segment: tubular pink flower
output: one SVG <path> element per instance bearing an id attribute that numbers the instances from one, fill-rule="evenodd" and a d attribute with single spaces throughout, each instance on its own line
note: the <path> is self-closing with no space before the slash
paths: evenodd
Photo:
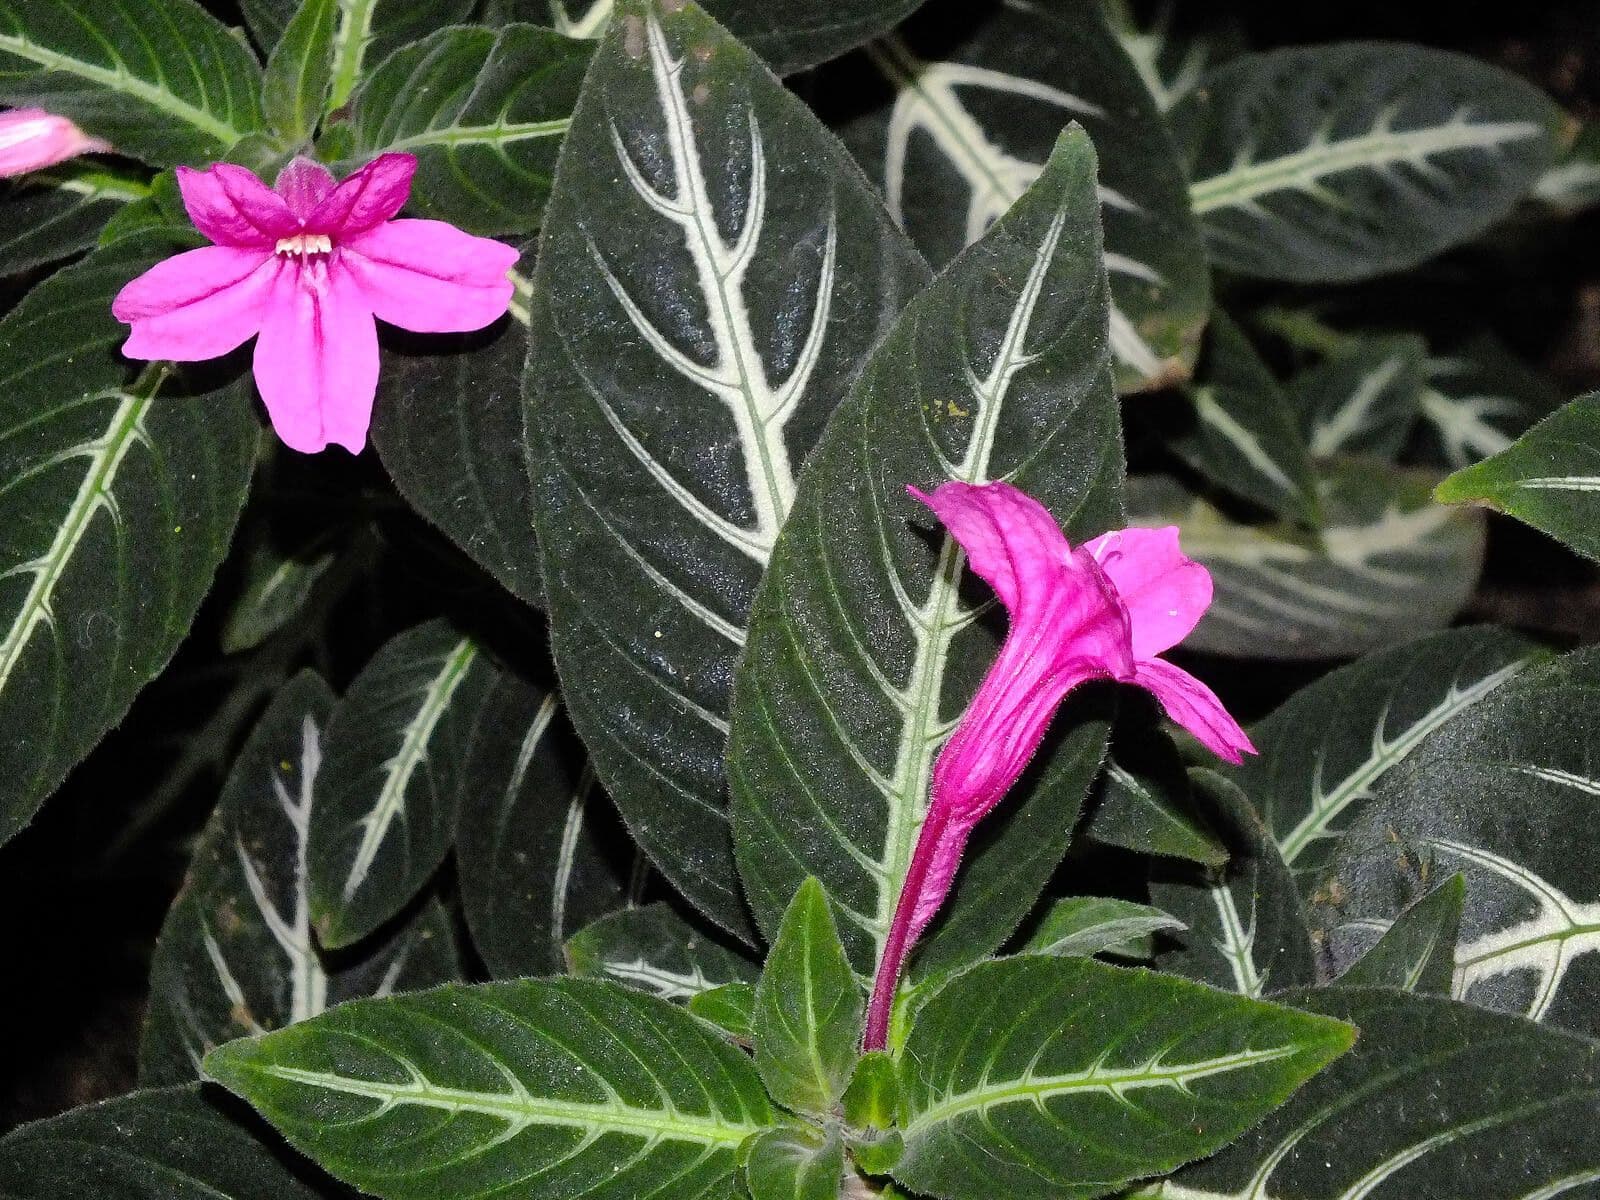
<path id="1" fill-rule="evenodd" d="M 1092 678 L 1112 678 L 1151 690 L 1172 718 L 1221 758 L 1236 764 L 1255 747 L 1216 697 L 1201 681 L 1157 657 L 1192 631 L 1212 600 L 1210 572 L 1180 553 L 1177 529 L 1129 529 L 1105 534 L 1073 550 L 1046 508 L 1012 485 L 946 482 L 930 496 L 908 489 L 934 511 L 966 553 L 970 567 L 991 586 L 1011 617 L 1011 628 L 993 664 L 934 765 L 928 808 L 897 905 L 877 974 L 864 1043 L 867 1049 L 884 1049 L 896 987 L 909 950 L 939 910 L 952 885 L 965 846 L 974 828 L 1015 784 L 1043 739 L 1050 721 L 1072 687 Z"/>
<path id="2" fill-rule="evenodd" d="M 299 157 L 282 170 L 272 190 L 243 167 L 218 162 L 203 172 L 177 167 L 178 182 L 191 221 L 214 244 L 168 258 L 125 286 L 113 302 L 113 314 L 133 327 L 123 350 L 131 359 L 193 361 L 222 356 L 257 336 L 252 370 L 274 428 L 285 444 L 298 451 L 317 452 L 334 443 L 358 453 L 365 444 L 380 369 L 375 318 L 414 332 L 465 332 L 485 327 L 506 313 L 514 290 L 507 274 L 520 255 L 514 247 L 465 233 L 443 221 L 395 219 L 408 197 L 416 160 L 410 154 L 384 154 L 339 182 L 318 163 Z"/>
<path id="3" fill-rule="evenodd" d="M 87 135 L 69 119 L 34 107 L 0 112 L 0 177 L 15 176 L 52 166 L 83 153 L 108 151 L 111 147 L 105 142 Z"/>

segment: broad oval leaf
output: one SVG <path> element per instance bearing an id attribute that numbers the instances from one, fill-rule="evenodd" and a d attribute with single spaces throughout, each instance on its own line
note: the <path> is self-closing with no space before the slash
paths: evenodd
<path id="1" fill-rule="evenodd" d="M 1356 1031 L 1335 1020 L 1218 991 L 1168 976 L 1107 966 L 1087 959 L 1029 956 L 980 964 L 953 979 L 922 1007 L 900 1060 L 904 1155 L 891 1171 L 908 1188 L 940 1197 L 995 1196 L 1060 1200 L 1101 1195 L 1132 1179 L 1162 1173 L 1219 1149 L 1285 1101 L 1296 1088 L 1348 1048 Z"/>
<path id="2" fill-rule="evenodd" d="M 414 154 L 420 160 L 409 204 L 424 215 L 442 219 L 478 234 L 529 233 L 538 228 L 560 149 L 593 48 L 590 44 L 530 25 L 510 24 L 500 28 L 452 27 L 396 51 L 368 76 L 350 104 L 354 150 L 364 158 L 392 150 Z"/>
<path id="3" fill-rule="evenodd" d="M 731 680 L 755 589 L 792 498 L 799 465 L 866 355 L 926 273 L 842 148 L 752 55 L 693 7 L 629 0 L 596 54 L 560 160 L 538 257 L 525 415 L 555 653 L 567 703 L 601 777 L 645 850 L 694 903 L 730 930 L 748 929 L 729 841 L 723 761 Z"/>
<path id="4" fill-rule="evenodd" d="M 128 239 L 61 271 L 33 290 L 0 324 L 0 536 L 0 842 L 17 832 L 75 763 L 123 716 L 139 689 L 163 668 L 188 630 L 231 538 L 245 498 L 259 436 L 247 382 L 206 370 L 178 373 L 166 364 L 131 365 L 117 351 L 127 332 L 109 313 L 115 293 L 170 247 L 158 239 Z"/>
<path id="5" fill-rule="evenodd" d="M 1529 430 L 1513 444 L 1484 461 L 1457 472 L 1441 483 L 1434 494 L 1444 503 L 1475 503 L 1506 513 L 1549 534 L 1588 558 L 1600 560 L 1600 392 L 1576 399 Z"/>
<path id="6" fill-rule="evenodd" d="M 149 187 L 134 176 L 108 171 L 83 162 L 27 175 L 0 185 L 0 219 L 6 232 L 0 232 L 0 277 L 11 276 L 94 248 L 108 221 L 127 205 L 149 194 Z"/>
<path id="7" fill-rule="evenodd" d="M 923 819 L 934 758 L 996 652 L 998 613 L 979 591 L 963 595 L 964 557 L 905 490 L 909 483 L 927 489 L 947 478 L 1008 480 L 1045 503 L 1074 540 L 1120 522 L 1121 443 L 1106 340 L 1106 285 L 1100 255 L 1094 152 L 1084 132 L 1065 132 L 1044 174 L 1013 209 L 913 302 L 871 360 L 807 466 L 799 498 L 759 593 L 737 684 L 729 765 L 740 867 L 752 911 L 769 933 L 805 876 L 821 879 L 840 919 L 843 941 L 858 972 L 874 972 Z M 1036 899 L 1063 850 L 1103 751 L 1106 726 L 1086 696 L 1041 759 L 1042 771 L 1018 791 L 1022 807 L 988 823 L 993 840 L 969 856 L 943 921 L 923 950 L 923 968 L 961 966 L 1000 944 Z M 1007 843 L 1007 831 L 1029 828 L 1025 844 Z"/>
<path id="8" fill-rule="evenodd" d="M 407 905 L 437 868 L 448 850 L 463 797 L 476 795 L 468 768 L 468 748 L 497 669 L 475 642 L 440 619 L 407 631 L 387 643 L 357 676 L 328 723 L 311 822 L 309 856 L 311 915 L 319 938 L 327 947 L 344 947 L 371 933 Z"/>
<path id="9" fill-rule="evenodd" d="M 1185 551 L 1210 569 L 1215 587 L 1214 603 L 1185 646 L 1230 656 L 1313 659 L 1358 655 L 1403 641 L 1425 630 L 1447 625 L 1467 602 L 1478 579 L 1484 548 L 1484 522 L 1433 502 L 1430 475 L 1373 462 L 1345 461 L 1328 464 L 1319 485 L 1325 524 L 1318 535 L 1281 523 L 1254 525 L 1239 524 L 1168 478 L 1144 477 L 1129 481 L 1130 524 L 1145 526 L 1179 525 Z"/>
<path id="10" fill-rule="evenodd" d="M 1209 304 L 1209 277 L 1199 227 L 1190 211 L 1180 166 L 1162 115 L 1092 3 L 938 0 L 866 53 L 894 90 L 889 101 L 842 127 L 844 139 L 883 190 L 891 212 L 935 266 L 943 265 L 980 236 L 1019 198 L 1041 171 L 1061 128 L 1072 120 L 1084 126 L 1098 149 L 1106 264 L 1110 282 L 1110 335 L 1120 383 L 1127 391 L 1156 387 L 1185 378 L 1193 367 Z"/>
<path id="11" fill-rule="evenodd" d="M 751 1200 L 838 1200 L 846 1175 L 844 1143 L 837 1127 L 825 1135 L 815 1130 L 781 1127 L 757 1135 L 740 1151 L 744 1162 L 744 1178 Z"/>
<path id="12" fill-rule="evenodd" d="M 281 688 L 234 762 L 217 807 L 198 841 L 183 890 L 165 919 L 151 966 L 151 995 L 140 1053 L 140 1079 L 145 1086 L 176 1084 L 199 1078 L 203 1055 L 224 1042 L 312 1017 L 339 1000 L 436 984 L 459 977 L 449 920 L 435 903 L 392 937 L 330 966 L 313 940 L 306 854 L 317 778 L 322 760 L 324 733 L 335 699 L 320 678 L 306 671 Z"/>
<path id="13" fill-rule="evenodd" d="M 1352 280 L 1403 269 L 1476 235 L 1510 211 L 1554 160 L 1564 116 L 1541 90 L 1491 65 L 1457 54 L 1410 44 L 1344 43 L 1243 55 L 1206 74 L 1203 125 L 1190 194 L 1215 262 L 1233 272 L 1303 282 Z"/>
<path id="14" fill-rule="evenodd" d="M 1379 787 L 1375 799 L 1346 833 L 1317 891 L 1315 916 L 1337 969 L 1349 963 L 1412 900 L 1455 871 L 1466 875 L 1467 887 L 1451 992 L 1459 999 L 1568 1027 L 1590 1035 L 1600 1034 L 1600 1012 L 1592 1001 L 1600 981 L 1600 861 L 1580 831 L 1590 828 L 1600 787 L 1593 748 L 1600 743 L 1600 650 L 1590 648 L 1528 670 L 1446 724 Z"/>
<path id="15" fill-rule="evenodd" d="M 236 142 L 263 127 L 259 98 L 263 73 L 246 46 L 194 0 L 140 0 L 137 5 L 114 2 L 85 5 L 75 0 L 0 0 L 0 103 L 21 106 L 35 104 L 75 120 L 83 129 L 112 143 L 117 151 L 160 166 L 220 159 Z"/>
<path id="16" fill-rule="evenodd" d="M 1526 1200 L 1589 1195 L 1600 1174 L 1600 1145 L 1591 1132 L 1600 1116 L 1600 1057 L 1595 1042 L 1448 1000 L 1382 989 L 1332 988 L 1284 994 L 1287 1003 L 1351 1022 L 1361 1030 L 1354 1049 L 1301 1089 L 1286 1105 L 1233 1145 L 1152 1191 L 1163 1200 L 1344 1200 L 1416 1200 L 1420 1197 Z"/>
<path id="17" fill-rule="evenodd" d="M 565 948 L 566 965 L 573 975 L 614 981 L 668 1000 L 682 1002 L 730 984 L 755 984 L 759 973 L 755 963 L 689 923 L 668 905 L 659 902 L 619 911 L 595 921 L 569 939 Z"/>
<path id="18" fill-rule="evenodd" d="M 667 1002 L 603 982 L 564 979 L 454 986 L 382 1000 L 358 1000 L 277 1033 L 233 1043 L 210 1054 L 206 1070 L 257 1107 L 294 1145 L 339 1178 L 385 1200 L 464 1200 L 493 1190 L 557 1200 L 627 1200 L 658 1193 L 688 1196 L 727 1194 L 741 1141 L 775 1123 L 751 1060 L 709 1026 Z"/>

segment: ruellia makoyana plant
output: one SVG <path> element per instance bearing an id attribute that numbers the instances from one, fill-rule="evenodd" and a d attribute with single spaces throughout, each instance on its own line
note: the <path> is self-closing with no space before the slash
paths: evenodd
<path id="1" fill-rule="evenodd" d="M 440 1200 L 1059 1200 L 1115 1195 L 1187 1200 L 1529 1200 L 1588 1195 L 1600 1179 L 1600 650 L 1471 621 L 1492 508 L 1600 559 L 1600 397 L 1567 405 L 1490 319 L 1421 320 L 1405 289 L 1502 289 L 1537 244 L 1567 255 L 1600 188 L 1600 141 L 1539 86 L 1483 57 L 1372 39 L 1252 50 L 1249 19 L 1101 0 L 251 0 L 0 0 L 0 304 L 0 838 L 0 874 L 20 871 L 44 800 L 112 827 L 96 863 L 170 854 L 183 878 L 154 946 L 134 1091 L 15 1128 L 0 1140 L 4 1196 Z M 1557 556 L 1498 521 L 1512 555 Z"/>

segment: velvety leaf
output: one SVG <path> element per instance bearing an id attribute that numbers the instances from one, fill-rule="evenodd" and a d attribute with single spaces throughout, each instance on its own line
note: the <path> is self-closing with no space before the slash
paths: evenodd
<path id="1" fill-rule="evenodd" d="M 1207 69 L 1231 55 L 1238 32 L 1223 21 L 1214 21 L 1216 13 L 1205 14 L 1214 20 L 1203 35 L 1176 26 L 1176 0 L 1162 0 L 1148 24 L 1140 23 L 1129 0 L 1101 0 L 1102 15 L 1161 111 L 1170 112 L 1201 84 Z"/>
<path id="2" fill-rule="evenodd" d="M 319 1177 L 299 1163 L 291 1169 L 276 1138 L 261 1135 L 237 1102 L 194 1085 L 133 1093 L 16 1128 L 0 1140 L 0 1194 L 27 1200 L 82 1200 L 87 1193 L 109 1200 L 324 1200 L 330 1194 Z"/>
<path id="3" fill-rule="evenodd" d="M 1218 1150 L 1261 1119 L 1352 1044 L 1354 1029 L 1327 1018 L 1218 991 L 1168 976 L 1107 966 L 1087 959 L 1027 956 L 980 964 L 953 979 L 922 1008 L 901 1058 L 903 1156 L 892 1170 L 895 1178 L 913 1190 L 937 1196 L 1060 1200 L 1101 1195 L 1130 1180 L 1159 1173 Z"/>
<path id="4" fill-rule="evenodd" d="M 852 963 L 864 975 L 874 971 L 922 821 L 935 755 L 996 653 L 1002 616 L 978 587 L 963 588 L 963 556 L 905 487 L 931 488 L 949 476 L 976 482 L 1003 477 L 1045 503 L 1074 540 L 1119 523 L 1122 456 L 1109 364 L 1093 150 L 1081 129 L 1065 133 L 1045 172 L 1014 208 L 914 301 L 875 353 L 808 464 L 797 503 L 760 590 L 738 679 L 729 764 L 739 861 L 751 908 L 769 932 L 805 876 L 820 878 L 833 902 Z M 926 970 L 965 964 L 1000 945 L 1033 904 L 1065 848 L 1084 792 L 1098 770 L 1107 728 L 1099 700 L 1085 694 L 1061 719 L 1036 768 L 970 855 L 920 961 Z M 1006 842 L 1007 830 L 1029 827 L 1026 844 Z"/>
<path id="5" fill-rule="evenodd" d="M 1340 455 L 1364 455 L 1390 462 L 1398 455 L 1420 413 L 1428 348 L 1421 338 L 1413 335 L 1346 337 L 1325 361 L 1299 375 L 1291 384 L 1295 407 L 1303 414 L 1311 453 L 1320 459 Z"/>
<path id="6" fill-rule="evenodd" d="M 744 1177 L 752 1200 L 837 1200 L 845 1177 L 844 1144 L 837 1128 L 830 1133 L 796 1128 L 774 1128 L 756 1136 L 740 1151 L 744 1162 Z"/>
<path id="7" fill-rule="evenodd" d="M 0 232 L 0 277 L 17 274 L 94 248 L 108 220 L 127 205 L 144 197 L 149 188 L 135 176 L 105 170 L 91 163 L 75 163 L 0 184 L 0 216 L 5 230 Z"/>
<path id="8" fill-rule="evenodd" d="M 262 106 L 268 122 L 288 145 L 305 142 L 315 130 L 325 110 L 332 79 L 334 40 L 340 16 L 341 0 L 304 0 L 274 46 L 267 60 L 262 93 Z"/>
<path id="9" fill-rule="evenodd" d="M 132 365 L 117 352 L 127 330 L 109 313 L 112 296 L 169 249 L 157 239 L 132 239 L 102 250 L 42 282 L 0 324 L 0 477 L 8 481 L 0 499 L 0 841 L 16 833 L 75 763 L 124 715 L 139 689 L 163 668 L 185 635 L 227 548 L 246 494 L 259 435 L 247 382 L 214 367 L 179 372 L 164 364 Z"/>
<path id="10" fill-rule="evenodd" d="M 197 1079 L 204 1054 L 223 1042 L 313 1017 L 341 999 L 425 987 L 459 977 L 449 919 L 435 903 L 424 908 L 418 918 L 383 941 L 329 963 L 312 938 L 306 855 L 316 780 L 322 760 L 323 736 L 335 699 L 320 678 L 306 671 L 282 687 L 233 764 L 217 807 L 198 841 L 183 890 L 165 919 L 152 961 L 150 1001 L 140 1052 L 140 1079 L 148 1087 Z"/>
<path id="11" fill-rule="evenodd" d="M 775 1120 L 750 1059 L 706 1025 L 665 1001 L 598 981 L 562 979 L 458 985 L 388 999 L 355 1001 L 277 1033 L 231 1043 L 208 1056 L 207 1071 L 255 1105 L 295 1146 L 337 1177 L 385 1200 L 462 1200 L 496 1190 L 554 1200 L 627 1200 L 650 1195 L 727 1195 L 740 1143 Z"/>
<path id="12" fill-rule="evenodd" d="M 1600 1144 L 1591 1133 L 1600 1114 L 1600 1049 L 1595 1042 L 1447 1000 L 1387 990 L 1335 988 L 1284 995 L 1288 1003 L 1351 1022 L 1361 1030 L 1354 1049 L 1305 1086 L 1284 1106 L 1236 1143 L 1153 1192 L 1164 1200 L 1239 1200 L 1244 1197 L 1326 1200 L 1360 1196 L 1378 1200 L 1418 1200 L 1421 1196 L 1468 1200 L 1521 1200 L 1589 1194 L 1600 1173 Z"/>
<path id="13" fill-rule="evenodd" d="M 1238 273 L 1303 282 L 1352 280 L 1403 269 L 1476 235 L 1510 211 L 1553 161 L 1565 116 L 1543 92 L 1515 76 L 1477 59 L 1417 45 L 1373 42 L 1329 44 L 1243 55 L 1205 75 L 1204 125 L 1190 194 L 1216 264 Z"/>
<path id="14" fill-rule="evenodd" d="M 1510 447 L 1449 477 L 1436 490 L 1437 499 L 1446 503 L 1475 503 L 1506 513 L 1554 537 L 1584 556 L 1600 560 L 1600 392 L 1580 397 L 1534 426 Z"/>
<path id="15" fill-rule="evenodd" d="M 1475 338 L 1445 356 L 1431 358 L 1427 364 L 1428 380 L 1421 397 L 1420 456 L 1443 469 L 1459 469 L 1508 448 L 1516 437 L 1560 406 L 1565 397 L 1551 380 L 1533 369 L 1493 337 L 1486 335 Z"/>
<path id="16" fill-rule="evenodd" d="M 1458 873 L 1404 910 L 1387 929 L 1374 928 L 1375 942 L 1337 979 L 1340 986 L 1383 987 L 1449 996 L 1453 988 L 1454 960 L 1465 895 L 1465 877 Z"/>
<path id="17" fill-rule="evenodd" d="M 1144 854 L 1176 857 L 1216 868 L 1227 861 L 1227 851 L 1218 838 L 1197 819 L 1190 801 L 1190 788 L 1182 760 L 1168 739 L 1148 738 L 1108 761 L 1098 798 L 1083 830 L 1094 841 Z M 1123 765 L 1124 760 L 1135 764 L 1132 768 Z"/>
<path id="18" fill-rule="evenodd" d="M 199 164 L 221 157 L 244 136 L 262 128 L 260 103 L 261 69 L 245 45 L 194 0 L 111 0 L 87 6 L 76 0 L 0 0 L 0 103 L 15 106 L 37 105 L 74 120 L 82 129 L 111 143 L 118 152 L 161 166 L 184 162 Z"/>
<path id="19" fill-rule="evenodd" d="M 253 538 L 246 534 L 240 553 L 244 576 L 241 590 L 227 614 L 220 637 L 220 647 L 225 655 L 253 649 L 301 615 L 318 581 L 335 559 L 336 553 L 319 540 L 286 553 L 264 538 Z"/>
<path id="20" fill-rule="evenodd" d="M 1233 656 L 1293 659 L 1316 659 L 1359 655 L 1449 624 L 1469 599 L 1478 579 L 1484 548 L 1484 525 L 1471 514 L 1433 503 L 1430 475 L 1367 461 L 1329 463 L 1320 484 L 1325 523 L 1319 537 L 1285 524 L 1242 525 L 1166 478 L 1144 477 L 1129 482 L 1130 524 L 1152 527 L 1178 524 L 1185 552 L 1211 569 L 1215 588 L 1214 604 L 1185 645 L 1192 649 Z"/>
<path id="21" fill-rule="evenodd" d="M 1250 798 L 1227 778 L 1209 769 L 1193 769 L 1194 799 L 1206 806 L 1201 812 L 1222 838 L 1229 854 L 1227 866 L 1209 871 L 1163 860 L 1155 866 L 1150 889 L 1151 902 L 1183 923 L 1188 932 L 1170 936 L 1177 948 L 1160 956 L 1162 969 L 1249 996 L 1314 982 L 1316 973 L 1307 916 L 1293 878 Z"/>
<path id="22" fill-rule="evenodd" d="M 424 885 L 447 853 L 463 798 L 479 796 L 467 768 L 470 742 L 497 670 L 473 641 L 443 621 L 435 620 L 403 633 L 381 648 L 351 685 L 328 723 L 322 768 L 318 776 L 308 852 L 312 919 L 320 940 L 329 947 L 344 947 L 367 935 L 401 910 Z"/>
<path id="23" fill-rule="evenodd" d="M 463 911 L 477 949 L 494 977 L 553 974 L 563 965 L 563 943 L 578 929 L 629 902 L 633 864 L 623 836 L 570 728 L 557 698 L 505 671 L 493 680 L 464 770 L 475 791 L 461 806 L 456 833 L 456 856 Z"/>
<path id="24" fill-rule="evenodd" d="M 540 246 L 527 381 L 526 423 L 555 653 L 569 710 L 601 777 L 643 847 L 679 889 L 717 922 L 749 935 L 729 840 L 723 761 L 731 681 L 754 592 L 794 493 L 797 469 L 867 354 L 926 273 L 842 148 L 752 55 L 693 7 L 630 0 L 595 56 L 560 162 Z"/>
<path id="25" fill-rule="evenodd" d="M 1133 391 L 1185 379 L 1193 367 L 1209 304 L 1209 278 L 1199 226 L 1190 212 L 1177 154 L 1156 104 L 1092 3 L 1003 3 L 998 0 L 934 0 L 900 30 L 869 48 L 870 61 L 894 89 L 891 99 L 845 125 L 841 136 L 883 189 L 890 210 L 936 267 L 951 260 L 1007 210 L 1038 176 L 1061 129 L 1071 120 L 1084 126 L 1098 150 L 1106 265 L 1110 280 L 1110 339 L 1122 388 Z"/>
<path id="26" fill-rule="evenodd" d="M 821 1115 L 828 1113 L 844 1093 L 857 1059 L 866 999 L 842 947 L 826 894 L 816 879 L 808 878 L 797 892 L 778 928 L 757 988 L 753 1022 L 756 1065 L 771 1098 L 789 1109 Z"/>
<path id="27" fill-rule="evenodd" d="M 748 1043 L 752 1040 L 756 988 L 749 983 L 735 982 L 718 986 L 691 996 L 688 1001 L 688 1008 L 694 1015 L 717 1026 L 740 1042 Z"/>
<path id="28" fill-rule="evenodd" d="M 615 981 L 668 1000 L 683 1001 L 730 983 L 754 983 L 759 975 L 756 964 L 688 923 L 665 903 L 654 903 L 617 912 L 594 922 L 569 939 L 566 946 L 567 965 L 572 974 Z"/>
<path id="29" fill-rule="evenodd" d="M 421 215 L 442 219 L 479 234 L 530 233 L 538 228 L 557 158 L 593 48 L 587 43 L 530 25 L 512 23 L 501 28 L 453 27 L 398 50 L 369 75 L 350 103 L 354 150 L 364 159 L 387 150 L 416 154 L 419 164 L 409 203 Z"/>
<path id="30" fill-rule="evenodd" d="M 1114 952 L 1130 943 L 1148 939 L 1154 933 L 1185 930 L 1184 923 L 1171 915 L 1149 906 L 1118 899 L 1099 897 L 1071 897 L 1053 903 L 1024 948 L 1025 954 L 1079 957 L 1090 957 L 1105 952 Z"/>
<path id="31" fill-rule="evenodd" d="M 1600 1013 L 1593 1001 L 1600 973 L 1600 856 L 1583 832 L 1590 828 L 1599 787 L 1594 750 L 1600 743 L 1600 650 L 1589 648 L 1527 670 L 1442 726 L 1378 787 L 1373 801 L 1348 829 L 1314 896 L 1314 915 L 1336 971 L 1370 945 L 1371 931 L 1397 919 L 1407 904 L 1456 871 L 1466 876 L 1466 892 L 1451 994 L 1472 1004 L 1512 1012 L 1593 1035 L 1600 1034 Z"/>
<path id="32" fill-rule="evenodd" d="M 1339 838 L 1389 772 L 1402 765 L 1432 734 L 1485 698 L 1537 658 L 1536 646 L 1510 631 L 1481 627 L 1439 632 L 1369 656 L 1330 673 L 1300 691 L 1250 732 L 1260 753 L 1228 774 L 1258 804 L 1284 858 L 1306 892 L 1329 859 Z"/>

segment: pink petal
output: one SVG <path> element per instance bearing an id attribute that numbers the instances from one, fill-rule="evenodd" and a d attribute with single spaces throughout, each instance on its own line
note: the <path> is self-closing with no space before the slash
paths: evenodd
<path id="1" fill-rule="evenodd" d="M 1155 529 L 1132 528 L 1107 533 L 1084 544 L 1115 586 L 1130 619 L 1133 652 L 1138 659 L 1152 658 L 1180 642 L 1194 628 L 1211 603 L 1213 588 L 1208 569 L 1182 555 L 1178 527 Z"/>
<path id="2" fill-rule="evenodd" d="M 933 510 L 966 553 L 970 568 L 990 585 L 1008 610 L 1013 610 L 1052 587 L 1056 575 L 1069 569 L 1071 550 L 1056 521 L 1043 506 L 1014 486 L 1001 482 L 980 486 L 953 481 L 942 484 L 929 496 L 912 487 L 907 490 Z"/>
<path id="3" fill-rule="evenodd" d="M 334 188 L 305 220 L 305 227 L 308 232 L 328 234 L 338 240 L 354 238 L 394 217 L 406 202 L 417 163 L 413 155 L 401 153 L 382 154 L 353 173 Z"/>
<path id="4" fill-rule="evenodd" d="M 484 328 L 505 314 L 514 291 L 507 274 L 520 255 L 515 248 L 490 239 L 470 235 L 442 221 L 406 219 L 387 222 L 356 239 L 340 244 L 340 264 L 354 275 L 377 318 L 414 332 L 462 332 Z"/>
<path id="5" fill-rule="evenodd" d="M 1160 702 L 1172 720 L 1186 729 L 1217 756 L 1235 765 L 1242 761 L 1242 753 L 1257 753 L 1249 738 L 1212 691 L 1198 679 L 1172 664 L 1160 659 L 1151 659 L 1138 662 L 1133 682 L 1149 690 Z"/>
<path id="6" fill-rule="evenodd" d="M 87 135 L 70 120 L 38 108 L 25 108 L 0 112 L 0 177 L 14 176 L 51 166 L 82 153 L 110 150 L 108 143 Z"/>
<path id="7" fill-rule="evenodd" d="M 128 357 L 145 360 L 199 361 L 228 353 L 257 333 L 261 326 L 271 290 L 281 264 L 270 250 L 207 246 L 166 259 L 126 285 L 112 303 L 113 316 L 134 326 L 123 350 Z"/>
<path id="8" fill-rule="evenodd" d="M 281 197 L 268 188 L 251 172 L 234 164 L 216 163 L 202 172 L 181 166 L 176 169 L 177 180 L 188 214 L 198 230 L 216 245 L 273 249 L 278 240 L 299 233 L 299 223 Z"/>
<path id="9" fill-rule="evenodd" d="M 335 177 L 324 165 L 303 156 L 297 156 L 281 170 L 274 184 L 274 191 L 282 197 L 295 217 L 303 221 L 311 215 L 319 204 L 332 192 L 336 185 Z"/>
<path id="10" fill-rule="evenodd" d="M 314 263 L 282 271 L 271 296 L 254 357 L 254 375 L 276 432 L 288 447 L 310 454 L 336 443 L 357 454 L 364 448 L 377 384 L 379 365 L 375 323 L 362 295 L 347 276 Z"/>

